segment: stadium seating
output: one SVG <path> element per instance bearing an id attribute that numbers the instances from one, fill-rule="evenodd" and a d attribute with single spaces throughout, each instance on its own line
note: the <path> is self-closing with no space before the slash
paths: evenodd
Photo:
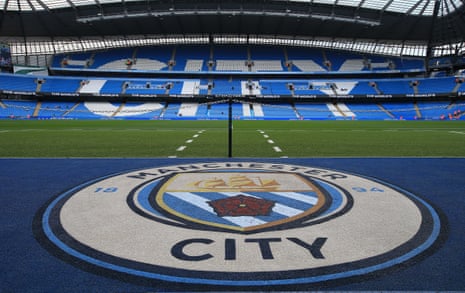
<path id="1" fill-rule="evenodd" d="M 0 107 L 0 118 L 7 119 L 27 119 L 32 117 L 37 106 L 37 101 L 26 101 L 6 100 L 2 100 L 2 105 L 5 107 Z"/>
<path id="2" fill-rule="evenodd" d="M 37 82 L 38 78 L 33 76 L 14 75 L 8 74 L 0 74 L 0 89 L 4 91 L 8 91 L 29 92 L 35 92 L 38 86 Z"/>
<path id="3" fill-rule="evenodd" d="M 370 81 L 364 80 L 360 80 L 362 81 L 358 81 L 350 93 L 350 94 L 355 95 L 375 95 L 379 94 L 376 90 L 372 84 L 370 84 Z"/>
<path id="4" fill-rule="evenodd" d="M 309 120 L 321 120 L 334 119 L 335 117 L 328 107 L 325 103 L 295 103 L 295 107 L 297 112 L 298 112 L 300 119 Z"/>
<path id="5" fill-rule="evenodd" d="M 96 102 L 90 101 L 88 102 L 79 102 L 74 105 L 70 111 L 64 114 L 64 117 L 68 119 L 95 119 L 110 118 L 115 111 L 115 109 L 109 107 L 101 106 L 101 102 Z"/>
<path id="6" fill-rule="evenodd" d="M 125 91 L 126 94 L 134 94 L 147 95 L 166 94 L 169 86 L 169 82 L 162 80 L 144 81 L 138 80 L 130 81 L 126 82 Z"/>
<path id="7" fill-rule="evenodd" d="M 232 118 L 250 120 L 360 120 L 446 120 L 465 119 L 465 102 L 461 101 L 451 102 L 447 101 L 441 102 L 418 102 L 414 103 L 398 102 L 368 103 L 354 102 L 332 103 L 300 102 L 292 104 L 282 102 L 261 104 L 256 102 L 252 103 L 247 102 L 241 103 L 235 101 L 232 105 Z M 83 102 L 61 101 L 31 101 L 1 100 L 0 105 L 0 119 L 139 119 L 143 120 L 162 119 L 172 120 L 177 119 L 214 120 L 228 120 L 229 103 L 208 103 L 186 102 L 182 103 L 174 102 L 169 103 L 149 102 L 119 102 L 93 101 Z"/>
<path id="8" fill-rule="evenodd" d="M 390 120 L 394 119 L 394 116 L 390 115 L 390 113 L 382 110 L 383 108 L 379 106 L 380 105 L 374 103 L 370 104 L 354 103 L 351 103 L 347 104 L 348 108 L 356 115 L 356 119 L 359 120 Z"/>
<path id="9" fill-rule="evenodd" d="M 380 81 L 376 81 L 377 86 L 380 91 L 381 94 L 388 95 L 405 95 L 407 94 L 412 95 L 414 94 L 414 90 L 411 85 L 411 80 L 378 80 Z"/>
<path id="10" fill-rule="evenodd" d="M 212 119 L 226 120 L 228 116 L 228 105 L 223 103 L 221 104 L 212 104 L 208 112 L 208 116 L 211 120 Z"/>
<path id="11" fill-rule="evenodd" d="M 111 50 L 53 56 L 52 69 L 80 70 L 85 69 L 104 71 L 173 71 L 196 72 L 218 71 L 245 72 L 278 72 L 282 71 L 313 72 L 349 72 L 353 73 L 370 71 L 375 72 L 390 71 L 394 70 L 398 72 L 425 71 L 425 66 L 422 60 L 402 58 L 377 56 L 366 54 L 357 54 L 326 49 L 317 49 L 293 47 L 246 45 L 181 45 L 177 46 L 167 46 L 111 49 Z"/>
<path id="12" fill-rule="evenodd" d="M 101 51 L 94 54 L 91 64 L 88 68 L 104 70 L 123 70 L 127 68 L 126 60 L 133 58 L 134 48 L 119 48 L 117 49 L 113 49 L 105 51 Z"/>
<path id="13" fill-rule="evenodd" d="M 366 62 L 364 56 L 356 54 L 344 52 L 334 51 L 328 51 L 330 50 L 324 52 L 325 57 L 324 61 L 329 70 L 334 71 L 361 71 L 368 68 L 363 64 Z"/>
<path id="14" fill-rule="evenodd" d="M 449 111 L 448 106 L 449 108 L 450 102 L 417 102 L 417 106 L 419 110 L 421 119 L 430 120 L 439 120 L 444 119 L 448 117 Z"/>
<path id="15" fill-rule="evenodd" d="M 125 93 L 126 89 L 126 84 L 127 84 L 126 80 L 106 80 L 105 84 L 104 84 L 100 90 L 100 94 L 120 94 Z"/>
<path id="16" fill-rule="evenodd" d="M 165 71 L 170 69 L 170 60 L 172 60 L 174 47 L 170 46 L 161 46 L 159 47 L 141 47 L 136 50 L 134 54 L 134 63 L 131 68 L 131 69 L 135 70 L 140 69 L 138 70 L 157 71 Z M 139 63 L 146 64 L 142 67 L 140 67 Z M 152 64 L 153 68 L 150 68 L 150 64 Z M 171 67 L 175 65 L 172 63 Z"/>
<path id="17" fill-rule="evenodd" d="M 133 119 L 139 119 L 146 120 L 155 119 L 159 119 L 159 118 L 163 112 L 165 105 L 161 103 L 147 102 L 143 103 L 131 102 L 126 102 L 123 108 L 119 112 L 116 117 L 120 118 L 125 117 L 129 117 Z"/>
<path id="18" fill-rule="evenodd" d="M 418 83 L 418 92 L 419 94 L 442 93 L 452 93 L 456 85 L 455 80 L 455 79 L 451 77 L 447 77 L 443 78 L 437 77 L 439 78 L 433 78 L 420 80 Z"/>
<path id="19" fill-rule="evenodd" d="M 218 79 L 214 81 L 214 83 L 211 92 L 212 95 L 240 95 L 242 94 L 241 85 L 240 81 L 234 80 L 230 80 Z"/>
<path id="20" fill-rule="evenodd" d="M 288 60 L 292 66 L 291 67 L 292 71 L 322 72 L 324 72 L 328 70 L 324 63 L 323 54 L 323 50 L 307 48 L 293 47 L 287 47 L 286 49 Z"/>
<path id="21" fill-rule="evenodd" d="M 82 68 L 80 69 L 85 68 L 91 64 L 92 60 L 92 53 L 90 52 L 86 52 L 82 53 L 74 53 L 71 55 L 67 55 L 61 54 L 57 55 L 53 58 L 52 65 L 54 67 L 73 68 L 77 68 L 75 69 Z"/>
<path id="22" fill-rule="evenodd" d="M 413 103 L 383 103 L 382 106 L 391 114 L 397 119 L 404 120 L 413 120 L 418 118 L 418 114 Z"/>
<path id="23" fill-rule="evenodd" d="M 211 54 L 209 46 L 179 46 L 176 48 L 175 63 L 173 70 L 178 71 L 196 72 L 201 71 L 208 71 L 208 62 L 210 59 L 210 54 Z"/>
<path id="24" fill-rule="evenodd" d="M 253 80 L 213 78 L 208 80 L 204 79 L 156 79 L 98 78 L 64 77 L 0 74 L 0 91 L 24 94 L 46 93 L 54 95 L 78 94 L 131 95 L 187 95 L 191 96 L 208 95 L 217 95 L 222 96 L 226 95 L 281 96 L 325 96 L 348 95 L 360 96 L 387 95 L 401 96 L 410 95 L 429 96 L 463 94 L 465 90 L 463 83 L 457 83 L 455 77 L 409 78 L 360 80 L 354 79 L 335 80 L 283 79 L 276 80 L 268 79 Z"/>
<path id="25" fill-rule="evenodd" d="M 271 105 L 266 104 L 261 106 L 262 107 L 263 117 L 264 119 L 277 120 L 281 120 L 298 119 L 299 117 L 295 110 L 288 104 L 279 103 L 275 103 Z"/>
<path id="26" fill-rule="evenodd" d="M 49 101 L 45 102 L 42 102 L 40 108 L 40 109 L 37 114 L 37 116 L 43 119 L 58 119 L 65 118 L 65 116 L 72 108 L 75 104 L 74 102 L 64 102 Z"/>
<path id="27" fill-rule="evenodd" d="M 260 80 L 259 83 L 261 90 L 261 94 L 265 96 L 268 95 L 272 95 L 287 96 L 291 95 L 291 92 L 288 86 L 288 82 L 287 81 L 277 80 L 279 81 L 271 80 Z"/>
<path id="28" fill-rule="evenodd" d="M 81 80 L 74 78 L 65 78 L 55 79 L 49 78 L 51 79 L 44 79 L 44 83 L 43 81 L 40 91 L 40 92 L 49 93 L 77 93 L 81 85 Z"/>
<path id="29" fill-rule="evenodd" d="M 298 47 L 248 45 L 169 45 L 111 49 L 102 51 L 55 55 L 50 68 L 52 75 L 19 75 L 0 73 L 0 93 L 8 97 L 26 97 L 29 101 L 13 101 L 6 98 L 0 105 L 1 118 L 58 119 L 227 119 L 228 105 L 223 99 L 231 97 L 251 97 L 252 101 L 241 103 L 234 101 L 232 108 L 234 119 L 347 119 L 370 120 L 403 119 L 464 119 L 460 111 L 465 110 L 462 102 L 449 102 L 465 95 L 465 81 L 463 75 L 451 76 L 437 72 L 426 78 L 423 60 L 359 54 L 333 50 Z M 438 103 L 437 97 L 450 100 Z M 157 102 L 149 100 L 157 97 Z M 105 101 L 109 100 L 115 98 L 115 102 Z M 401 98 L 408 98 L 404 103 Z"/>

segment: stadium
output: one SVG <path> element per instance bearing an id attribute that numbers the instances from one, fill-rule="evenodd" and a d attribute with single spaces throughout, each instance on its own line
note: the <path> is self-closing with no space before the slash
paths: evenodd
<path id="1" fill-rule="evenodd" d="M 0 176 L 2 215 L 2 269 L 5 273 L 0 291 L 45 292 L 258 291 L 371 290 L 409 290 L 460 291 L 465 289 L 463 266 L 463 181 L 465 157 L 465 2 L 461 0 L 292 0 L 288 1 L 62 0 L 0 0 Z"/>

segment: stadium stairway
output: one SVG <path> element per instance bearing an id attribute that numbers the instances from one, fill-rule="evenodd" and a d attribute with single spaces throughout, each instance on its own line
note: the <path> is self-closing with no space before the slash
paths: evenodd
<path id="1" fill-rule="evenodd" d="M 418 102 L 414 102 L 414 108 L 416 112 L 418 120 L 419 119 L 423 118 L 422 117 L 422 115 L 417 103 Z"/>
<path id="2" fill-rule="evenodd" d="M 453 108 L 453 106 L 454 108 L 456 103 L 453 101 L 451 101 L 447 108 L 449 110 Z"/>
<path id="3" fill-rule="evenodd" d="M 243 103 L 242 106 L 242 111 L 244 118 L 247 118 L 245 119 L 252 117 L 251 104 L 245 103 Z"/>
<path id="4" fill-rule="evenodd" d="M 389 116 L 390 118 L 395 119 L 396 119 L 396 117 L 382 105 L 378 103 L 377 105 L 379 108 L 381 110 Z"/>
<path id="5" fill-rule="evenodd" d="M 75 110 L 81 103 L 82 102 L 77 102 L 77 103 L 73 105 L 70 109 L 63 114 L 63 117 L 67 116 L 69 114 Z"/>
<path id="6" fill-rule="evenodd" d="M 335 105 L 338 110 L 342 113 L 344 117 L 348 117 L 355 118 L 356 116 L 356 114 L 350 110 L 348 106 L 346 104 L 342 103 L 336 103 Z"/>
<path id="7" fill-rule="evenodd" d="M 261 104 L 255 103 L 253 103 L 252 106 L 253 112 L 253 116 L 256 117 L 264 117 L 265 115 Z"/>
<path id="8" fill-rule="evenodd" d="M 328 103 L 326 104 L 328 108 L 331 112 L 334 117 L 345 117 L 344 113 L 337 107 L 336 103 Z"/>
<path id="9" fill-rule="evenodd" d="M 453 89 L 452 92 L 453 93 L 457 93 L 459 89 L 462 85 L 461 83 L 456 83 L 456 84 Z"/>
<path id="10" fill-rule="evenodd" d="M 38 101 L 34 110 L 32 117 L 38 117 L 42 104 L 42 102 L 40 101 Z"/>
<path id="11" fill-rule="evenodd" d="M 199 106 L 198 103 L 182 103 L 179 109 L 178 115 L 181 117 L 195 117 Z"/>
<path id="12" fill-rule="evenodd" d="M 118 115 L 125 106 L 127 104 L 124 102 L 122 102 L 117 109 L 110 117 L 114 117 Z"/>

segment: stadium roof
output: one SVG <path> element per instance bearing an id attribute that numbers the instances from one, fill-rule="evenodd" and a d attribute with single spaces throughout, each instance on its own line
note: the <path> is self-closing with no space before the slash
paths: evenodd
<path id="1" fill-rule="evenodd" d="M 132 36 L 215 35 L 286 36 L 290 38 L 322 38 L 352 40 L 385 40 L 400 44 L 416 42 L 428 46 L 441 46 L 453 44 L 462 48 L 465 40 L 465 0 L 289 0 L 285 1 L 271 0 L 254 0 L 227 1 L 212 0 L 208 1 L 184 0 L 0 0 L 0 41 L 7 42 L 12 39 L 21 39 L 25 42 L 32 39 L 45 38 L 56 40 L 67 38 L 85 39 L 115 37 L 128 38 Z"/>
<path id="2" fill-rule="evenodd" d="M 397 13 L 428 16 L 433 15 L 435 1 L 425 0 L 291 0 L 281 2 L 299 2 L 304 3 L 333 5 L 361 8 L 375 9 L 381 11 L 397 12 Z M 121 4 L 140 1 L 141 0 L 18 0 L 0 0 L 0 6 L 3 10 L 14 11 L 30 11 L 51 10 L 63 8 L 86 6 L 101 6 L 107 4 L 112 4 L 117 3 Z M 453 12 L 464 4 L 462 0 L 447 0 L 440 3 L 446 8 L 443 12 L 446 14 Z"/>

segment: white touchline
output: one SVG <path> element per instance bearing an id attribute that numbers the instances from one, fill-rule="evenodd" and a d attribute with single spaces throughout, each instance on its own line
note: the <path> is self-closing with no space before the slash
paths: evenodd
<path id="1" fill-rule="evenodd" d="M 181 146 L 176 150 L 178 151 L 182 151 L 188 147 L 184 146 Z"/>
<path id="2" fill-rule="evenodd" d="M 465 134 L 465 132 L 453 131 L 449 131 L 449 133 L 460 134 Z"/>
<path id="3" fill-rule="evenodd" d="M 270 136 L 266 134 L 265 133 L 265 132 L 261 130 L 256 130 L 260 133 L 263 134 L 263 137 L 268 140 L 266 141 L 270 144 L 275 144 L 275 142 L 271 139 L 269 139 Z M 282 149 L 280 147 L 276 146 L 273 147 L 273 148 L 275 152 L 282 152 Z"/>
<path id="4" fill-rule="evenodd" d="M 187 140 L 186 143 L 192 143 L 194 141 L 191 139 L 189 140 Z"/>

